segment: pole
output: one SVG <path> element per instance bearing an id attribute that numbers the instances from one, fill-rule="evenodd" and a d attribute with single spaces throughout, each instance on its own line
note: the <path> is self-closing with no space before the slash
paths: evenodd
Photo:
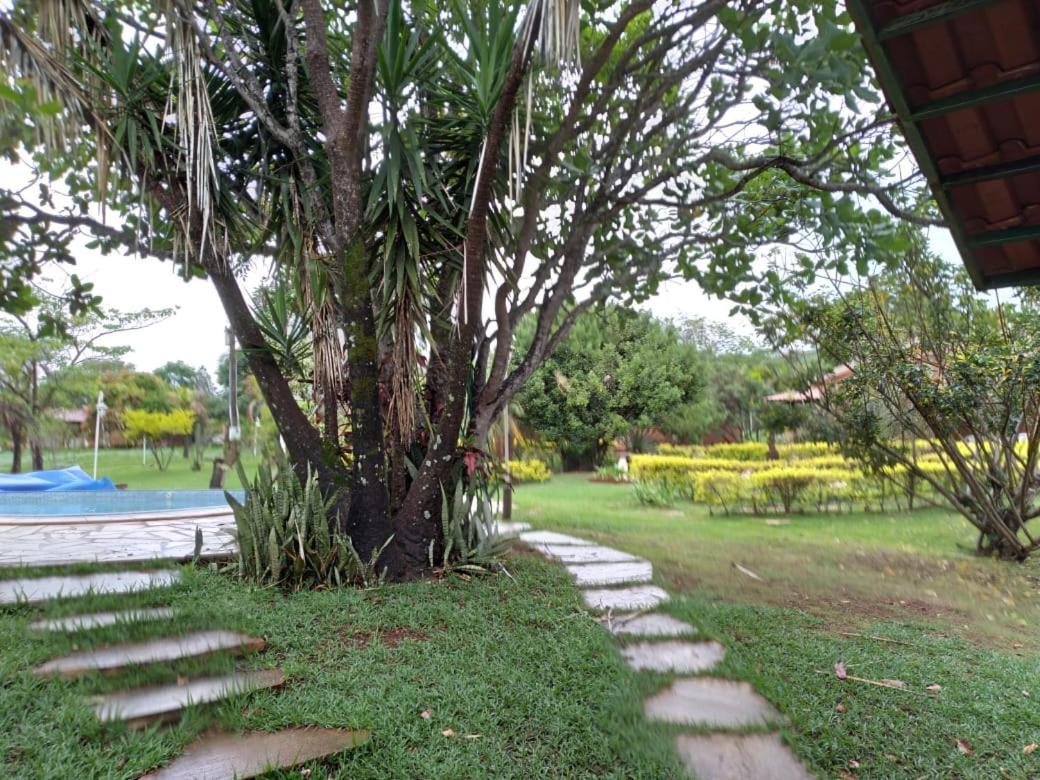
<path id="1" fill-rule="evenodd" d="M 104 398 L 103 391 L 99 391 L 96 406 L 96 418 L 94 442 L 93 473 L 93 479 L 97 480 L 98 456 L 98 450 L 101 422 L 106 409 L 104 402 Z"/>
<path id="2" fill-rule="evenodd" d="M 504 447 L 504 470 L 503 503 L 502 518 L 505 520 L 511 520 L 512 500 L 512 490 L 510 468 L 510 428 L 508 403 L 504 406 L 502 418 Z"/>
<path id="3" fill-rule="evenodd" d="M 143 435 L 142 440 L 142 465 L 146 465 L 147 445 L 147 437 Z"/>

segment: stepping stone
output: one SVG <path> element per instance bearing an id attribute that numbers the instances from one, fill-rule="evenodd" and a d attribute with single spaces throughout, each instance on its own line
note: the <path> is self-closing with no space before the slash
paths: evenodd
<path id="1" fill-rule="evenodd" d="M 285 678 L 281 670 L 265 670 L 189 680 L 183 684 L 153 686 L 95 696 L 92 700 L 96 716 L 105 723 L 124 721 L 129 728 L 139 728 L 154 722 L 176 720 L 185 707 L 208 703 L 262 689 L 278 687 L 284 684 Z"/>
<path id="2" fill-rule="evenodd" d="M 134 643 L 124 643 L 73 654 L 46 662 L 33 670 L 36 676 L 51 676 L 74 677 L 94 672 L 112 672 L 131 666 L 207 656 L 221 651 L 236 654 L 243 654 L 262 650 L 266 643 L 263 639 L 225 630 L 215 630 L 191 633 L 180 637 L 169 637 Z"/>
<path id="3" fill-rule="evenodd" d="M 368 741 L 370 732 L 338 729 L 300 728 L 290 728 L 270 733 L 258 732 L 243 734 L 214 733 L 200 738 L 186 748 L 185 754 L 163 768 L 143 776 L 139 780 L 214 780 L 226 778 L 251 778 L 274 769 L 288 769 L 307 761 L 327 757 L 346 749 L 355 747 Z"/>
<path id="4" fill-rule="evenodd" d="M 539 545 L 535 548 L 546 556 L 565 563 L 601 563 L 628 562 L 642 560 L 637 557 L 625 552 L 607 547 L 597 546 L 553 545 Z"/>
<path id="5" fill-rule="evenodd" d="M 107 612 L 78 615 L 62 618 L 37 621 L 29 625 L 31 629 L 41 631 L 57 631 L 72 632 L 104 627 L 119 624 L 129 624 L 149 621 L 173 619 L 175 612 L 172 608 L 156 608 L 154 609 L 140 609 L 115 612 Z"/>
<path id="6" fill-rule="evenodd" d="M 601 616 L 598 620 L 614 635 L 650 636 L 670 637 L 697 634 L 696 628 L 667 614 L 656 613 L 643 614 Z"/>
<path id="7" fill-rule="evenodd" d="M 27 603 L 39 603 L 53 599 L 77 597 L 90 594 L 127 593 L 169 586 L 179 581 L 181 576 L 178 570 L 101 572 L 85 575 L 67 575 L 0 581 L 0 604 Z"/>
<path id="8" fill-rule="evenodd" d="M 725 648 L 715 641 L 693 642 L 671 640 L 658 642 L 644 642 L 628 645 L 622 648 L 622 653 L 632 668 L 638 670 L 679 673 L 694 673 L 708 670 L 720 663 L 725 655 Z"/>
<path id="9" fill-rule="evenodd" d="M 535 531 L 533 532 L 525 532 L 520 534 L 520 539 L 525 542 L 532 544 L 578 545 L 581 546 L 590 546 L 592 543 L 590 541 L 576 537 L 549 531 Z"/>
<path id="10" fill-rule="evenodd" d="M 756 693 L 748 683 L 710 678 L 688 678 L 677 680 L 671 687 L 645 700 L 645 711 L 648 718 L 666 722 L 687 725 L 733 728 L 768 725 L 780 721 L 783 717 L 770 703 Z"/>
<path id="11" fill-rule="evenodd" d="M 500 535 L 516 535 L 522 532 L 527 531 L 532 527 L 529 523 L 519 522 L 500 521 L 497 525 L 497 530 Z"/>
<path id="12" fill-rule="evenodd" d="M 599 589 L 587 590 L 583 592 L 584 601 L 589 608 L 599 611 L 652 609 L 669 598 L 668 593 L 660 587 L 651 585 L 641 585 L 627 588 L 613 589 Z"/>
<path id="13" fill-rule="evenodd" d="M 575 578 L 577 585 L 582 586 L 594 586 L 649 582 L 652 578 L 652 565 L 646 561 L 582 564 L 573 564 L 566 567 Z"/>
<path id="14" fill-rule="evenodd" d="M 681 735 L 676 739 L 677 750 L 687 769 L 699 780 L 759 780 L 764 777 L 773 780 L 813 780 L 816 776 L 809 772 L 805 768 L 783 743 L 778 735 L 735 735 L 714 734 L 703 736 Z"/>

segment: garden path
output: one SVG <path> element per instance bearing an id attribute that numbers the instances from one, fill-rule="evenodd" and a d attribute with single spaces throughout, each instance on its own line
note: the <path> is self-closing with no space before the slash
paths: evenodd
<path id="1" fill-rule="evenodd" d="M 546 556 L 564 564 L 582 590 L 586 606 L 600 614 L 599 622 L 619 640 L 622 654 L 633 669 L 666 675 L 671 684 L 645 701 L 645 715 L 652 720 L 697 728 L 698 734 L 679 734 L 675 746 L 686 768 L 699 780 L 809 780 L 813 777 L 775 733 L 760 733 L 783 722 L 782 715 L 748 684 L 708 675 L 725 656 L 725 647 L 716 641 L 698 641 L 696 628 L 665 613 L 653 611 L 670 597 L 666 590 L 649 583 L 652 578 L 652 564 L 627 553 L 572 536 L 545 531 L 520 533 L 520 539 Z"/>
<path id="2" fill-rule="evenodd" d="M 169 607 L 83 614 L 35 621 L 29 625 L 30 632 L 71 634 L 90 646 L 90 631 L 117 624 L 154 623 L 158 635 L 151 639 L 91 648 L 48 661 L 27 672 L 43 677 L 83 676 L 94 680 L 98 674 L 114 674 L 129 668 L 155 667 L 192 659 L 260 652 L 266 647 L 264 639 L 224 630 L 199 631 L 173 636 L 162 625 L 177 614 Z M 187 747 L 183 756 L 143 777 L 166 780 L 251 778 L 272 768 L 289 768 L 306 761 L 322 758 L 367 741 L 368 732 L 325 728 L 290 728 L 279 731 L 233 734 L 209 731 Z M 283 685 L 286 679 L 280 669 L 264 670 L 176 679 L 175 683 L 134 688 L 96 695 L 90 699 L 96 717 L 103 723 L 121 723 L 130 729 L 179 719 L 187 709 Z M 46 611 L 58 602 L 94 594 L 126 595 L 143 591 L 162 591 L 178 584 L 181 572 L 174 570 L 110 571 L 81 575 L 53 575 L 0 581 L 0 605 L 27 604 Z"/>

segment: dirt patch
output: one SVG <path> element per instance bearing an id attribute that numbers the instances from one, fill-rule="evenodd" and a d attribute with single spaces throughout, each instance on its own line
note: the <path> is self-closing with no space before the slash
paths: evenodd
<path id="1" fill-rule="evenodd" d="M 344 636 L 345 640 L 361 650 L 374 643 L 379 644 L 391 649 L 396 648 L 405 641 L 427 641 L 431 638 L 428 633 L 422 630 L 399 627 L 373 632 L 360 631 Z"/>

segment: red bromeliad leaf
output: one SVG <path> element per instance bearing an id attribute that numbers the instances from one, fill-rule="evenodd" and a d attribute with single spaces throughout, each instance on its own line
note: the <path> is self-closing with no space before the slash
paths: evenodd
<path id="1" fill-rule="evenodd" d="M 836 675 L 839 680 L 844 680 L 847 678 L 847 674 L 844 663 L 840 661 L 835 663 L 834 670 Z"/>
<path id="2" fill-rule="evenodd" d="M 476 451 L 467 451 L 464 456 L 464 460 L 468 477 L 471 476 L 475 471 L 477 467 L 479 455 Z"/>

